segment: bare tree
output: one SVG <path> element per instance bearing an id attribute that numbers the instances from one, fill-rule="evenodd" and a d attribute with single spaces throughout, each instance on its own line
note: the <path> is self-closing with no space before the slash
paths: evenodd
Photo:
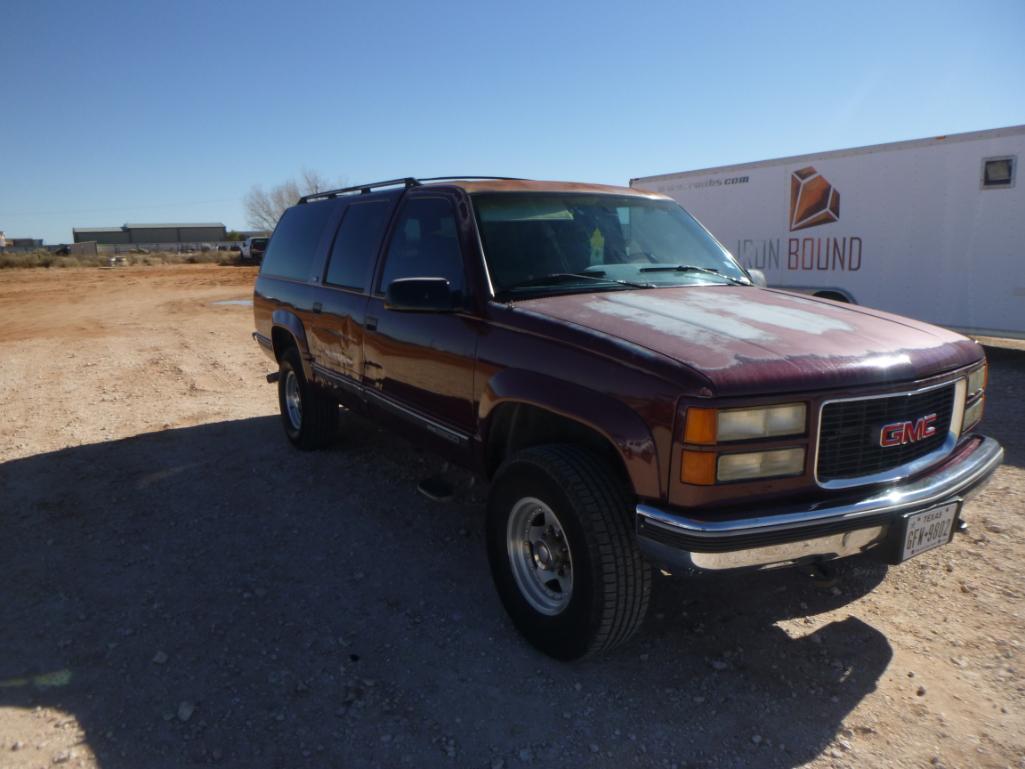
<path id="1" fill-rule="evenodd" d="M 272 231 L 283 212 L 289 207 L 295 204 L 301 196 L 330 189 L 331 185 L 324 176 L 315 170 L 302 169 L 299 180 L 290 179 L 267 190 L 258 185 L 254 185 L 243 199 L 248 224 L 255 229 Z"/>
<path id="2" fill-rule="evenodd" d="M 301 173 L 301 186 L 303 194 L 309 194 L 324 191 L 330 189 L 332 185 L 326 178 L 317 171 L 304 168 Z M 344 186 L 340 184 L 335 187 Z"/>

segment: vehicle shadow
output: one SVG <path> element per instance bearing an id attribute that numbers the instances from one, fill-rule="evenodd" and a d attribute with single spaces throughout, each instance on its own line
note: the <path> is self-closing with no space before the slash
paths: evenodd
<path id="1" fill-rule="evenodd" d="M 1025 468 L 1025 436 L 1019 428 L 1022 398 L 1025 394 L 1022 384 L 1025 380 L 1025 350 L 995 347 L 987 347 L 986 352 L 989 363 L 989 380 L 987 384 L 985 411 L 982 424 L 983 432 L 994 437 L 1003 445 L 1005 452 L 1005 463 L 1020 468 Z"/>
<path id="2" fill-rule="evenodd" d="M 414 482 L 438 468 L 436 459 L 347 414 L 343 441 L 332 451 L 304 455 L 286 445 L 275 416 L 182 428 L 15 460 L 0 465 L 0 560 L 6 568 L 0 603 L 0 708 L 52 708 L 75 717 L 99 765 L 108 769 L 215 764 L 237 766 L 487 766 L 493 763 L 580 766 L 668 765 L 793 767 L 809 761 L 830 745 L 848 714 L 873 690 L 893 655 L 882 632 L 856 619 L 823 623 L 815 615 L 862 596 L 883 578 L 886 569 L 867 562 L 850 563 L 834 591 L 793 572 L 699 581 L 658 579 L 648 623 L 636 641 L 605 657 L 572 664 L 555 663 L 529 649 L 512 630 L 491 587 L 481 527 L 483 488 L 458 474 L 456 500 L 443 506 L 417 495 Z M 50 764 L 53 738 L 21 737 L 37 764 Z M 807 634 L 780 628 L 780 620 L 808 617 Z"/>

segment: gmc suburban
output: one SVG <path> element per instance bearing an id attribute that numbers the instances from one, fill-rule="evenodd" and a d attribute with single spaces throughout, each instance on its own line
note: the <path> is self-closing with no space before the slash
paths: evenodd
<path id="1" fill-rule="evenodd" d="M 490 481 L 485 530 L 492 577 L 513 623 L 532 644 L 556 658 L 570 659 L 611 648 L 634 634 L 647 610 L 653 566 L 681 575 L 812 565 L 865 552 L 895 564 L 949 542 L 963 524 L 964 504 L 994 473 L 1004 454 L 998 442 L 979 433 L 988 371 L 980 345 L 949 330 L 872 309 L 763 287 L 693 217 L 666 196 L 636 189 L 485 177 L 394 180 L 307 195 L 284 213 L 271 237 L 254 290 L 255 338 L 274 362 L 282 424 L 289 440 L 301 450 L 327 446 L 339 427 L 339 405 L 390 426 Z"/>

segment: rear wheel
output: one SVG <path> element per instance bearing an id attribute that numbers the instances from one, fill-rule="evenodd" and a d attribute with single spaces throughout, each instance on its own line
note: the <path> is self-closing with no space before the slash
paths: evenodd
<path id="1" fill-rule="evenodd" d="M 282 422 L 286 435 L 293 445 L 304 450 L 314 450 L 327 446 L 335 438 L 338 422 L 338 404 L 335 399 L 305 379 L 298 350 L 290 346 L 282 355 L 279 364 L 278 394 Z"/>
<path id="2" fill-rule="evenodd" d="M 547 446 L 528 449 L 515 455 L 501 467 L 494 481 L 488 503 L 487 540 L 492 575 L 504 605 L 518 630 L 538 649 L 558 659 L 574 659 L 607 650 L 629 639 L 637 631 L 646 613 L 651 583 L 650 567 L 641 559 L 630 523 L 630 497 L 613 468 L 589 452 L 573 446 Z"/>

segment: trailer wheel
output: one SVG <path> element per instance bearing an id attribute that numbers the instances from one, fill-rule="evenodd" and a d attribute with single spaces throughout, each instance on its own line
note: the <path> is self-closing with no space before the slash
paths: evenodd
<path id="1" fill-rule="evenodd" d="M 841 293 L 833 291 L 823 291 L 814 293 L 814 296 L 835 301 L 846 303 L 850 303 L 850 298 Z"/>

